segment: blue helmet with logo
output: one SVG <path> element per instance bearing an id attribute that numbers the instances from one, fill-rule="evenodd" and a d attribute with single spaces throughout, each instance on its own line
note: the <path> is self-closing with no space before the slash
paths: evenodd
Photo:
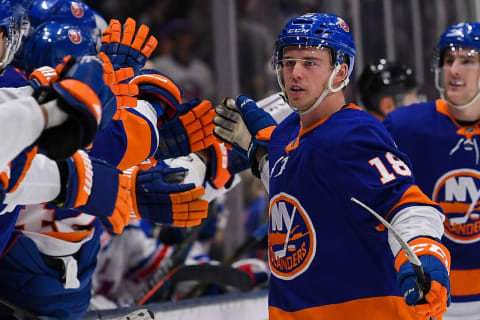
<path id="1" fill-rule="evenodd" d="M 333 14 L 313 13 L 308 13 L 290 20 L 279 35 L 274 54 L 274 64 L 279 63 L 283 56 L 284 48 L 288 46 L 304 46 L 321 47 L 330 48 L 332 55 L 332 61 L 334 65 L 341 64 L 345 62 L 349 64 L 349 70 L 348 75 L 349 77 L 353 69 L 356 50 L 353 38 L 348 25 L 343 19 Z M 348 60 L 344 57 L 348 56 Z"/>
<path id="2" fill-rule="evenodd" d="M 5 55 L 0 64 L 0 70 L 3 71 L 12 60 L 16 51 L 20 48 L 23 36 L 29 30 L 29 22 L 26 13 L 26 0 L 0 0 L 0 27 L 5 30 L 6 42 Z"/>
<path id="3" fill-rule="evenodd" d="M 103 30 L 99 31 L 97 25 L 99 21 L 104 19 L 99 19 L 100 15 L 93 10 L 86 4 L 80 1 L 70 0 L 30 0 L 27 11 L 31 25 L 29 33 L 25 36 L 28 38 L 33 31 L 40 25 L 44 23 L 53 21 L 76 26 L 81 29 L 84 34 L 89 34 L 89 37 L 93 37 L 100 49 L 101 41 L 101 37 Z M 25 68 L 24 56 L 26 54 L 24 46 L 16 54 L 12 64 L 16 67 L 23 69 Z"/>
<path id="4" fill-rule="evenodd" d="M 54 67 L 60 63 L 65 56 L 70 55 L 75 56 L 92 55 L 96 55 L 95 44 L 90 34 L 88 34 L 83 30 L 77 26 L 70 24 L 54 22 L 48 22 L 38 26 L 33 32 L 25 44 L 25 54 L 24 58 L 25 70 L 27 74 L 31 72 L 35 69 L 42 66 L 49 66 Z"/>
<path id="5" fill-rule="evenodd" d="M 455 24 L 446 29 L 446 30 L 441 36 L 437 46 L 437 52 L 438 50 L 437 59 L 437 66 L 441 67 L 443 63 L 443 56 L 445 49 L 449 48 L 462 47 L 468 48 L 480 51 L 480 23 L 474 22 L 464 22 Z"/>
<path id="6" fill-rule="evenodd" d="M 328 94 L 338 92 L 349 83 L 349 78 L 353 70 L 356 51 L 354 41 L 348 25 L 342 18 L 332 14 L 316 13 L 307 13 L 290 20 L 280 33 L 276 45 L 273 60 L 273 64 L 277 74 L 278 83 L 282 90 L 284 97 L 288 101 L 285 89 L 285 82 L 282 73 L 284 49 L 291 46 L 302 47 L 311 47 L 319 49 L 325 48 L 330 52 L 333 70 L 329 77 L 328 86 L 312 105 L 305 111 L 300 112 L 295 106 L 289 104 L 294 111 L 304 114 L 311 112 L 316 109 Z M 339 71 L 343 63 L 348 64 L 348 70 L 346 76 L 342 82 L 337 88 L 333 88 L 333 81 L 334 77 Z"/>
<path id="7" fill-rule="evenodd" d="M 93 10 L 89 8 L 86 4 L 80 1 L 66 0 L 33 0 L 30 4 L 28 11 L 32 27 L 35 28 L 41 24 L 46 22 L 53 21 L 72 24 L 75 25 L 80 25 L 84 28 L 93 30 L 96 26 L 95 15 Z"/>

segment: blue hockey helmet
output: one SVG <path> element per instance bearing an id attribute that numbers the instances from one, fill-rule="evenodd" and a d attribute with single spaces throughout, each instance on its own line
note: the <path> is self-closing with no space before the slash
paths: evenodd
<path id="1" fill-rule="evenodd" d="M 29 22 L 26 13 L 26 0 L 0 0 L 0 28 L 3 29 L 7 38 L 5 52 L 3 57 L 1 57 L 0 66 L 0 70 L 4 70 L 8 64 L 12 61 L 14 55 L 21 46 L 23 35 L 28 32 L 29 26 Z"/>
<path id="2" fill-rule="evenodd" d="M 95 44 L 90 34 L 88 34 L 83 30 L 77 26 L 65 23 L 49 22 L 40 25 L 35 29 L 25 44 L 25 53 L 24 60 L 26 73 L 28 74 L 38 67 L 45 66 L 49 66 L 54 67 L 60 63 L 65 56 L 70 55 L 75 56 L 92 55 L 96 55 Z"/>
<path id="3" fill-rule="evenodd" d="M 332 14 L 316 13 L 307 13 L 290 20 L 280 33 L 277 40 L 273 60 L 273 64 L 277 74 L 278 83 L 282 90 L 284 96 L 288 102 L 288 98 L 285 92 L 285 85 L 282 72 L 283 65 L 282 61 L 285 48 L 291 46 L 304 47 L 325 48 L 330 51 L 332 63 L 334 68 L 329 78 L 328 86 L 318 98 L 306 111 L 300 113 L 306 114 L 315 110 L 329 93 L 337 92 L 349 84 L 349 78 L 353 70 L 356 51 L 354 41 L 348 25 L 342 18 Z M 333 88 L 333 80 L 343 63 L 348 64 L 348 71 L 346 77 L 337 88 Z M 300 112 L 295 106 L 289 104 L 295 112 Z"/>
<path id="4" fill-rule="evenodd" d="M 301 46 L 322 47 L 329 48 L 332 53 L 332 61 L 334 65 L 341 64 L 346 62 L 350 65 L 348 75 L 349 77 L 353 69 L 356 50 L 353 38 L 348 25 L 343 19 L 333 14 L 313 13 L 308 13 L 290 20 L 279 35 L 274 54 L 274 64 L 278 64 L 282 60 L 284 48 L 288 46 Z M 348 55 L 348 61 L 344 58 Z"/>
<path id="5" fill-rule="evenodd" d="M 43 23 L 53 21 L 78 25 L 86 29 L 92 30 L 96 28 L 95 14 L 93 10 L 89 8 L 86 4 L 80 1 L 66 0 L 33 0 L 30 4 L 28 11 L 32 27 L 35 28 Z"/>
<path id="6" fill-rule="evenodd" d="M 93 37 L 95 41 L 98 41 L 98 48 L 100 48 L 101 43 L 101 32 L 98 31 L 97 26 L 97 17 L 98 13 L 91 9 L 84 3 L 80 1 L 68 0 L 29 0 L 29 4 L 27 10 L 31 26 L 29 32 L 26 36 L 28 38 L 33 31 L 40 25 L 44 23 L 53 21 L 74 25 L 82 29 L 83 32 Z M 24 47 L 17 52 L 14 58 L 12 65 L 21 69 L 25 69 L 24 55 L 27 54 Z"/>
<path id="7" fill-rule="evenodd" d="M 436 67 L 442 67 L 443 63 L 443 57 L 446 49 L 449 48 L 453 49 L 461 47 L 466 48 L 473 49 L 480 52 L 480 23 L 474 22 L 471 23 L 467 22 L 463 22 L 461 23 L 455 24 L 446 29 L 446 30 L 441 36 L 437 46 L 437 50 L 436 61 L 435 60 Z"/>

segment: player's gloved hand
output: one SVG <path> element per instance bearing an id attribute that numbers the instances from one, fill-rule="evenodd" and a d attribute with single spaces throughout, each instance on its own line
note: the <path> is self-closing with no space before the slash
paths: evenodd
<path id="1" fill-rule="evenodd" d="M 224 143 L 215 142 L 213 145 L 206 149 L 198 152 L 197 153 L 205 163 L 207 167 L 205 179 L 214 189 L 228 188 L 233 180 L 233 176 L 237 173 L 249 168 L 248 159 L 244 156 L 232 150 L 227 149 Z M 206 156 L 204 153 L 210 153 Z"/>
<path id="2" fill-rule="evenodd" d="M 103 52 L 99 52 L 98 57 L 103 61 L 104 71 L 104 78 L 105 82 L 111 89 L 116 98 L 117 107 L 137 107 L 137 96 L 139 92 L 137 85 L 123 82 L 125 80 L 134 76 L 133 68 L 129 67 L 116 70 L 114 68 L 109 57 Z"/>
<path id="3" fill-rule="evenodd" d="M 213 132 L 215 136 L 226 143 L 227 145 L 232 147 L 240 153 L 247 157 L 248 150 L 252 137 L 245 124 L 236 106 L 234 98 L 225 98 L 222 103 L 222 104 L 215 107 L 216 115 L 214 118 L 214 123 L 215 127 Z"/>
<path id="4" fill-rule="evenodd" d="M 217 137 L 231 145 L 238 151 L 247 155 L 253 172 L 258 171 L 255 154 L 258 146 L 268 148 L 268 143 L 271 135 L 276 126 L 276 123 L 272 116 L 262 109 L 249 97 L 245 95 L 240 95 L 234 100 L 231 98 L 226 98 L 223 102 L 223 104 L 216 107 L 216 111 L 217 115 L 214 120 L 215 128 L 214 132 Z"/>
<path id="5" fill-rule="evenodd" d="M 129 84 L 138 86 L 139 91 L 138 95 L 138 99 L 145 100 L 152 104 L 156 111 L 159 125 L 163 122 L 164 117 L 170 119 L 176 116 L 182 103 L 182 97 L 183 93 L 180 87 L 169 77 L 153 69 L 142 69 L 136 71 L 134 77 L 125 81 Z"/>
<path id="6" fill-rule="evenodd" d="M 141 171 L 136 167 L 131 170 L 132 184 L 132 194 L 134 211 L 137 217 L 146 219 L 156 223 L 160 223 L 172 225 L 178 227 L 188 227 L 200 224 L 202 219 L 207 217 L 208 201 L 199 199 L 204 193 L 204 187 L 197 187 L 193 184 L 181 184 L 174 182 L 169 182 L 172 178 L 174 181 L 177 174 L 183 174 L 186 169 L 182 168 L 170 168 L 160 161 L 156 166 L 146 171 Z"/>
<path id="7" fill-rule="evenodd" d="M 103 95 L 108 91 L 113 96 L 109 88 L 105 85 L 102 75 L 104 70 L 101 63 L 96 57 L 83 57 L 77 62 L 71 57 L 66 59 L 57 81 L 50 86 L 42 86 L 35 90 L 33 95 L 40 105 L 44 105 L 46 109 L 54 110 L 58 109 L 69 115 L 65 122 L 60 120 L 44 131 L 37 141 L 37 145 L 45 151 L 49 157 L 55 160 L 64 159 L 73 154 L 76 150 L 84 148 L 91 143 L 96 134 L 103 115 L 102 103 L 99 97 Z M 53 113 L 47 111 L 48 116 Z M 52 119 L 48 119 L 49 124 Z"/>
<path id="8" fill-rule="evenodd" d="M 158 127 L 159 137 L 159 145 L 155 157 L 158 159 L 165 159 L 188 155 L 211 146 L 216 140 L 213 134 L 213 120 L 215 113 L 209 101 L 205 100 L 192 99 L 178 106 L 178 112 L 175 117 L 170 119 L 166 118 L 164 122 Z"/>
<path id="9" fill-rule="evenodd" d="M 111 59 L 114 69 L 116 70 L 127 67 L 132 67 L 136 71 L 144 67 L 147 60 L 155 49 L 158 43 L 157 39 L 153 36 L 151 36 L 146 40 L 150 29 L 146 25 L 141 25 L 138 29 L 137 33 L 135 35 L 136 26 L 136 22 L 133 18 L 128 18 L 122 28 L 121 24 L 118 20 L 112 19 L 109 25 L 103 34 L 102 41 L 102 45 L 100 51 L 105 52 Z"/>
<path id="10" fill-rule="evenodd" d="M 89 157 L 84 151 L 79 150 L 70 158 L 64 161 L 57 162 L 61 173 L 62 187 L 62 191 L 53 203 L 60 207 L 67 208 L 73 208 L 97 217 L 107 228 L 110 232 L 121 233 L 124 227 L 129 223 L 130 215 L 132 211 L 132 200 L 130 194 L 131 182 L 129 176 L 125 176 L 121 171 L 110 165 L 105 161 Z"/>
<path id="11" fill-rule="evenodd" d="M 431 318 L 440 319 L 447 309 L 451 302 L 449 273 L 450 267 L 450 254 L 447 248 L 442 245 L 439 241 L 424 237 L 420 237 L 408 242 L 422 263 L 427 282 L 426 288 L 421 288 L 425 297 L 422 297 L 419 288 L 421 285 L 419 284 L 412 265 L 409 261 L 403 249 L 398 254 L 395 261 L 395 267 L 398 271 L 397 278 L 397 284 L 405 300 L 408 305 L 414 306 L 416 312 L 421 319 L 429 319 Z"/>
<path id="12" fill-rule="evenodd" d="M 29 80 L 28 83 L 35 89 L 39 88 L 41 86 L 48 86 L 57 81 L 58 75 L 55 69 L 49 66 L 44 66 L 34 70 L 29 76 Z"/>

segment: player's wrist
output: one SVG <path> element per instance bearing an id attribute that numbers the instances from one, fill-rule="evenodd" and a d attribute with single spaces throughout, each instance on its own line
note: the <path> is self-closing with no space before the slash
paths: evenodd
<path id="1" fill-rule="evenodd" d="M 44 122 L 44 129 L 49 128 L 60 125 L 61 124 L 66 121 L 68 117 L 67 113 L 66 113 L 59 108 L 57 104 L 57 100 L 55 99 L 43 104 L 40 104 L 40 107 L 44 116 L 45 121 Z"/>

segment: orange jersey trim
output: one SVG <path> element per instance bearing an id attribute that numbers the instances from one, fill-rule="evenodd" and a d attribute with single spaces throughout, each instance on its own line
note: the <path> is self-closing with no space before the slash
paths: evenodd
<path id="1" fill-rule="evenodd" d="M 451 270 L 450 274 L 451 288 L 451 295 L 455 296 L 475 295 L 480 294 L 480 269 L 473 269 L 471 270 Z"/>
<path id="2" fill-rule="evenodd" d="M 392 207 L 386 216 L 387 221 L 388 217 L 399 207 L 405 204 L 411 203 L 415 203 L 434 206 L 438 206 L 439 205 L 435 202 L 434 202 L 423 193 L 418 186 L 415 185 L 411 185 L 405 192 L 400 200 L 397 204 Z"/>
<path id="3" fill-rule="evenodd" d="M 466 139 L 471 139 L 472 137 L 476 135 L 480 135 L 480 121 L 478 121 L 474 124 L 473 125 L 465 126 L 460 125 L 457 121 L 451 114 L 448 108 L 448 105 L 446 101 L 439 99 L 437 100 L 436 101 L 436 108 L 437 112 L 438 112 L 445 115 L 450 118 L 451 121 L 459 128 L 456 133 L 460 135 L 462 135 L 466 137 Z"/>
<path id="4" fill-rule="evenodd" d="M 56 231 L 48 232 L 42 232 L 42 234 L 55 238 L 63 240 L 70 242 L 78 242 L 84 239 L 88 236 L 93 232 L 93 229 L 89 231 L 71 232 L 54 232 Z"/>
<path id="5" fill-rule="evenodd" d="M 342 303 L 328 305 L 301 310 L 294 312 L 288 312 L 275 307 L 269 306 L 269 319 L 272 320 L 337 320 L 348 320 L 352 319 L 361 320 L 380 320 L 391 319 L 414 320 L 420 320 L 416 315 L 413 307 L 407 305 L 401 297 L 387 296 L 385 297 L 379 297 L 359 299 Z"/>
<path id="6" fill-rule="evenodd" d="M 127 137 L 127 146 L 121 161 L 117 166 L 121 170 L 125 170 L 146 160 L 150 153 L 151 147 L 151 139 L 152 133 L 150 127 L 143 118 L 132 113 L 125 109 L 118 109 L 112 119 L 121 120 Z"/>
<path id="7" fill-rule="evenodd" d="M 37 147 L 34 147 L 34 148 L 26 153 L 26 161 L 21 174 L 19 178 L 16 182 L 12 189 L 8 192 L 10 193 L 13 193 L 18 187 L 23 180 L 27 172 L 30 168 L 33 160 L 35 156 L 37 153 Z"/>

